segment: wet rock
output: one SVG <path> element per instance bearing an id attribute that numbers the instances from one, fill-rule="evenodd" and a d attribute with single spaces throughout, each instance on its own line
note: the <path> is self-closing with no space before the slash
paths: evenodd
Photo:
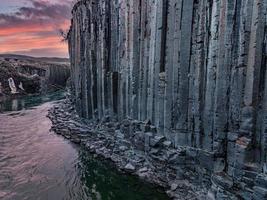
<path id="1" fill-rule="evenodd" d="M 122 126 L 127 127 L 129 127 L 131 125 L 129 120 L 126 119 L 121 122 Z"/>
<path id="2" fill-rule="evenodd" d="M 151 156 L 152 155 L 156 155 L 159 154 L 160 150 L 156 148 L 152 148 L 150 151 Z"/>
<path id="3" fill-rule="evenodd" d="M 135 171 L 135 167 L 130 163 L 129 163 L 123 168 L 126 168 L 124 169 L 128 171 L 131 172 Z"/>
<path id="4" fill-rule="evenodd" d="M 115 133 L 116 137 L 119 139 L 124 139 L 124 135 L 120 130 L 116 130 Z"/>
<path id="5" fill-rule="evenodd" d="M 144 121 L 144 124 L 148 126 L 152 125 L 151 121 L 152 120 L 148 119 Z"/>
<path id="6" fill-rule="evenodd" d="M 119 149 L 121 151 L 126 151 L 128 148 L 125 146 L 120 146 Z"/>
<path id="7" fill-rule="evenodd" d="M 81 142 L 82 141 L 78 138 L 72 138 L 71 141 L 76 144 L 80 144 Z"/>
<path id="8" fill-rule="evenodd" d="M 185 161 L 185 156 L 182 156 L 177 153 L 173 155 L 169 158 L 168 162 L 173 165 L 179 165 L 187 163 L 185 162 L 186 160 Z"/>
<path id="9" fill-rule="evenodd" d="M 231 189 L 233 186 L 233 180 L 228 175 L 224 173 L 219 173 L 221 174 L 216 174 L 212 176 L 212 182 L 216 185 L 218 185 L 224 187 L 228 189 Z"/>
<path id="10" fill-rule="evenodd" d="M 164 141 L 163 144 L 166 148 L 169 148 L 171 146 L 172 142 L 170 141 Z"/>
<path id="11" fill-rule="evenodd" d="M 198 159 L 200 163 L 201 166 L 211 171 L 214 169 L 214 154 L 206 151 L 199 151 L 198 155 Z"/>
<path id="12" fill-rule="evenodd" d="M 150 146 L 153 147 L 157 147 L 161 145 L 165 140 L 165 136 L 156 136 L 150 140 Z"/>
<path id="13" fill-rule="evenodd" d="M 148 119 L 146 120 L 145 120 L 143 124 L 142 129 L 143 132 L 147 132 L 151 131 L 151 126 L 152 124 L 150 120 Z"/>
<path id="14" fill-rule="evenodd" d="M 146 167 L 144 167 L 138 170 L 139 173 L 144 173 L 148 171 L 148 168 Z"/>
<path id="15" fill-rule="evenodd" d="M 224 159 L 222 158 L 217 158 L 215 162 L 214 163 L 214 172 L 216 173 L 223 172 L 225 168 L 226 164 Z"/>
<path id="16" fill-rule="evenodd" d="M 254 192 L 253 196 L 253 200 L 260 200 L 267 199 L 267 189 L 262 187 L 256 186 L 254 187 L 253 188 Z"/>
<path id="17" fill-rule="evenodd" d="M 148 152 L 150 149 L 150 141 L 153 136 L 153 133 L 151 132 L 147 132 L 144 134 L 145 140 L 144 144 L 145 148 L 145 152 Z"/>
<path id="18" fill-rule="evenodd" d="M 171 190 L 174 191 L 178 188 L 178 184 L 174 183 L 172 183 L 171 186 Z"/>

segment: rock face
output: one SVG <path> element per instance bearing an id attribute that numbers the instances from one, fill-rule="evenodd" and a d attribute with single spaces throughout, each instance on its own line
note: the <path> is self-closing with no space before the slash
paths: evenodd
<path id="1" fill-rule="evenodd" d="M 17 93 L 25 94 L 40 93 L 45 93 L 52 90 L 62 88 L 66 86 L 66 82 L 70 75 L 70 68 L 68 63 L 63 62 L 65 59 L 61 62 L 59 61 L 52 62 L 53 58 L 50 62 L 49 58 L 36 58 L 24 56 L 14 55 L 0 55 L 0 81 L 2 84 L 2 94 L 9 96 L 11 92 L 8 81 L 11 77 L 14 81 L 14 85 L 20 89 Z"/>
<path id="2" fill-rule="evenodd" d="M 41 80 L 39 76 L 32 76 L 24 74 L 18 72 L 15 67 L 12 63 L 4 61 L 0 61 L 0 74 L 1 80 L 0 78 L 1 86 L 0 97 L 5 96 L 9 97 L 8 96 L 20 94 L 28 94 L 39 93 L 41 89 Z M 12 83 L 14 90 L 15 88 L 16 92 L 13 91 L 13 95 L 10 85 L 9 80 L 12 80 L 13 84 Z M 22 82 L 23 88 L 24 90 L 18 87 Z"/>
<path id="3" fill-rule="evenodd" d="M 182 146 L 197 150 L 199 165 L 211 172 L 210 180 L 212 184 L 207 197 L 211 199 L 227 199 L 229 194 L 232 198 L 255 199 L 263 199 L 267 198 L 267 78 L 267 0 L 112 0 L 81 0 L 74 6 L 72 24 L 68 35 L 71 64 L 71 70 L 72 90 L 76 108 L 81 117 L 92 119 L 102 119 L 108 116 L 119 121 L 127 118 L 151 123 L 149 127 L 154 126 L 159 137 L 163 135 L 177 148 Z"/>

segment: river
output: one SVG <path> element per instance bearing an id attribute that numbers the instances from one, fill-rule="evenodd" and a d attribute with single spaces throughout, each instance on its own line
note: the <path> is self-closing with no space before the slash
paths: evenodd
<path id="1" fill-rule="evenodd" d="M 141 181 L 137 178 L 119 173 L 109 162 L 101 161 L 96 159 L 84 149 L 71 143 L 67 140 L 50 131 L 51 126 L 51 122 L 46 116 L 49 110 L 56 102 L 54 101 L 63 97 L 62 92 L 47 95 L 27 97 L 10 100 L 0 103 L 0 199 L 5 200 L 89 200 L 161 200 L 168 199 L 166 195 L 152 186 Z"/>

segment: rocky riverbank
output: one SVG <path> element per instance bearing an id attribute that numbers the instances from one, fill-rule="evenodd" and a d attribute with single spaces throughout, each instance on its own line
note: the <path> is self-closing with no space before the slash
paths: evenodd
<path id="1" fill-rule="evenodd" d="M 126 119 L 121 122 L 118 122 L 107 116 L 101 121 L 90 121 L 80 118 L 71 104 L 70 100 L 64 100 L 48 112 L 48 117 L 52 120 L 53 124 L 52 128 L 56 133 L 61 135 L 75 143 L 83 145 L 92 153 L 104 159 L 110 160 L 116 165 L 119 170 L 138 176 L 146 181 L 164 188 L 169 196 L 174 199 L 204 199 L 211 184 L 210 177 L 210 172 L 197 164 L 198 161 L 197 157 L 202 156 L 207 158 L 200 164 L 208 166 L 208 160 L 210 155 L 206 154 L 200 150 L 187 147 L 173 148 L 172 142 L 167 140 L 164 136 L 158 134 L 156 129 L 149 121 L 141 122 L 136 120 Z"/>
<path id="2" fill-rule="evenodd" d="M 164 188 L 169 197 L 176 200 L 211 199 L 232 199 L 236 200 L 249 198 L 252 194 L 254 199 L 264 199 L 266 192 L 263 188 L 267 186 L 267 180 L 265 175 L 258 172 L 257 166 L 247 165 L 242 179 L 249 177 L 245 180 L 255 180 L 250 183 L 254 185 L 254 191 L 248 189 L 244 181 L 236 182 L 224 173 L 216 172 L 220 170 L 222 164 L 215 162 L 215 155 L 206 151 L 200 149 L 189 147 L 179 147 L 174 148 L 172 142 L 168 140 L 157 132 L 155 126 L 151 125 L 150 121 L 142 122 L 136 120 L 128 119 L 119 122 L 107 116 L 100 121 L 88 120 L 79 117 L 70 100 L 67 99 L 62 101 L 50 110 L 48 116 L 53 123 L 52 130 L 74 143 L 79 144 L 87 148 L 93 154 L 101 159 L 111 160 L 120 171 L 135 175 L 148 182 Z"/>

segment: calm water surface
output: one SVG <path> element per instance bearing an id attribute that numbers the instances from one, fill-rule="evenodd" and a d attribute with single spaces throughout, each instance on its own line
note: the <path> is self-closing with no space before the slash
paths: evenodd
<path id="1" fill-rule="evenodd" d="M 108 163 L 94 159 L 89 153 L 52 132 L 50 132 L 51 124 L 50 120 L 46 117 L 48 110 L 54 104 L 53 100 L 62 98 L 62 93 L 56 93 L 44 96 L 22 98 L 0 103 L 0 199 L 5 200 L 85 200 L 83 199 L 102 200 L 163 200 L 168 199 L 165 194 L 149 185 L 142 182 L 135 177 L 123 175 L 119 173 Z"/>

